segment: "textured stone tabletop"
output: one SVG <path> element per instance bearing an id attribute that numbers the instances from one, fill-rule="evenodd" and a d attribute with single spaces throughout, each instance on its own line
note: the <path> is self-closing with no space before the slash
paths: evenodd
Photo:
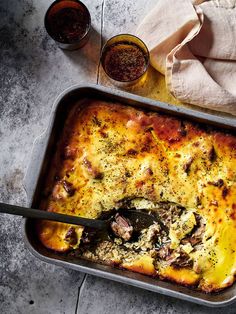
<path id="1" fill-rule="evenodd" d="M 54 101 L 58 94 L 71 85 L 79 83 L 97 83 L 109 85 L 99 66 L 99 57 L 101 46 L 106 38 L 121 32 L 134 32 L 137 25 L 145 14 L 155 5 L 156 0 L 83 0 L 91 12 L 93 31 L 89 43 L 81 50 L 71 52 L 59 50 L 55 44 L 47 35 L 43 26 L 43 20 L 45 12 L 51 1 L 21 0 L 0 0 L 0 7 L 0 189 L 0 201 L 23 205 L 27 205 L 27 198 L 23 186 L 23 178 L 29 162 L 32 145 L 35 138 L 41 134 L 47 125 L 51 108 Z M 222 313 L 222 309 L 211 309 L 110 281 L 54 266 L 40 261 L 29 253 L 24 244 L 22 228 L 22 219 L 5 215 L 0 215 L 0 313 L 21 314 L 27 314 L 50 313 L 54 314 L 67 313 L 92 314 L 127 313 Z M 132 91 L 154 98 L 158 98 L 154 84 L 149 86 L 148 95 L 143 91 Z M 159 89 L 164 82 L 154 72 L 153 77 L 154 82 L 159 80 Z M 236 304 L 224 310 L 228 313 L 236 313 Z"/>

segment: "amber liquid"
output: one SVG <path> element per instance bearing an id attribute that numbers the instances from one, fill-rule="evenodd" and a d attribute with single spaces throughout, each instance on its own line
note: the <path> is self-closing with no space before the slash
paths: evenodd
<path id="1" fill-rule="evenodd" d="M 115 43 L 107 47 L 103 53 L 102 61 L 105 72 L 113 79 L 117 81 L 126 82 L 134 81 L 135 80 L 142 76 L 142 75 L 146 70 L 148 62 L 148 57 L 144 50 L 134 43 L 122 41 L 122 42 Z"/>
<path id="2" fill-rule="evenodd" d="M 62 7 L 62 8 L 48 15 L 47 21 L 49 30 L 55 40 L 64 43 L 73 43 L 77 41 L 83 37 L 86 33 L 88 29 L 89 25 L 89 18 L 86 11 L 82 8 L 70 7 Z"/>

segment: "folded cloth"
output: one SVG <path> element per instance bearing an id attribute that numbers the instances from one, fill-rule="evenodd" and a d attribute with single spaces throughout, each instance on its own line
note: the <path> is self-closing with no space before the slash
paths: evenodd
<path id="1" fill-rule="evenodd" d="M 137 30 L 137 34 L 147 45 L 150 51 L 150 57 L 152 66 L 165 75 L 167 87 L 176 98 L 183 102 L 196 105 L 210 109 L 230 113 L 236 116 L 236 0 L 213 0 L 209 1 L 193 0 L 158 0 L 157 5 L 145 18 Z"/>

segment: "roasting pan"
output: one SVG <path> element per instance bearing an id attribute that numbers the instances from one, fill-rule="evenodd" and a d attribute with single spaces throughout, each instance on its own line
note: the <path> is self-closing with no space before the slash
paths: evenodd
<path id="1" fill-rule="evenodd" d="M 210 124 L 223 129 L 231 129 L 234 133 L 236 130 L 236 123 L 233 119 L 221 117 L 175 106 L 135 95 L 121 91 L 112 89 L 97 85 L 76 85 L 64 91 L 56 100 L 53 106 L 49 123 L 47 130 L 35 140 L 32 151 L 31 160 L 24 181 L 24 185 L 27 195 L 29 207 L 38 208 L 40 201 L 40 191 L 51 159 L 55 150 L 55 144 L 65 120 L 66 114 L 70 109 L 70 105 L 83 98 L 92 98 L 106 100 L 117 101 L 132 106 L 159 112 L 167 113 L 174 116 L 182 117 L 189 120 L 196 121 L 209 125 Z M 225 306 L 230 304 L 236 300 L 236 284 L 218 293 L 207 294 L 177 284 L 156 279 L 140 274 L 118 269 L 97 263 L 54 252 L 47 249 L 38 241 L 34 226 L 34 220 L 25 218 L 24 225 L 25 241 L 28 248 L 34 255 L 45 262 L 66 267 L 83 272 L 134 286 L 203 305 L 214 307 Z"/>

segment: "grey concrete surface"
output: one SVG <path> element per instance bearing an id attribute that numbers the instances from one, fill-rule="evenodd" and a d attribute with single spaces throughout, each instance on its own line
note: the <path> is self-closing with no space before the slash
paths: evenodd
<path id="1" fill-rule="evenodd" d="M 90 275 L 83 284 L 81 288 L 79 307 L 77 313 L 95 314 L 140 314 L 138 313 L 147 314 L 219 314 L 223 313 L 232 314 L 236 314 L 236 306 L 232 306 L 224 308 L 210 308 L 165 296 L 123 284 L 99 278 L 95 278 Z"/>
<path id="2" fill-rule="evenodd" d="M 98 0 L 84 1 L 88 6 L 92 16 L 93 32 L 89 43 L 80 51 L 65 52 L 57 48 L 53 41 L 48 37 L 44 29 L 43 22 L 45 12 L 51 1 L 11 0 L 0 0 L 0 7 L 0 201 L 23 205 L 27 205 L 27 198 L 22 185 L 24 175 L 28 165 L 33 141 L 35 137 L 41 134 L 46 127 L 52 105 L 56 97 L 66 88 L 74 84 L 87 82 L 96 83 L 100 46 L 101 5 L 102 1 Z M 80 273 L 46 264 L 33 257 L 25 247 L 23 239 L 21 218 L 11 217 L 7 215 L 0 215 L 0 313 L 18 314 L 39 313 L 74 313 L 76 310 L 79 288 L 84 275 Z"/>
<path id="3" fill-rule="evenodd" d="M 91 12 L 93 31 L 89 43 L 81 50 L 70 52 L 66 52 L 57 48 L 55 44 L 47 35 L 43 26 L 43 20 L 46 9 L 52 1 L 20 0 L 0 0 L 0 201 L 23 205 L 27 205 L 27 199 L 22 183 L 30 158 L 30 153 L 34 138 L 40 135 L 47 125 L 50 112 L 53 102 L 60 92 L 72 85 L 78 83 L 94 83 L 98 82 L 105 85 L 111 85 L 104 76 L 99 65 L 99 56 L 102 43 L 111 36 L 123 32 L 133 32 L 142 18 L 155 4 L 156 0 L 83 0 Z M 130 313 L 222 313 L 221 309 L 215 310 L 195 305 L 124 285 L 91 276 L 85 278 L 83 274 L 44 263 L 32 256 L 25 247 L 23 239 L 21 218 L 0 215 L 0 313 L 21 314 L 33 313 L 37 314 L 46 313 L 52 314 L 71 313 L 87 314 Z M 223 310 L 229 314 L 236 313 L 236 305 Z"/>

